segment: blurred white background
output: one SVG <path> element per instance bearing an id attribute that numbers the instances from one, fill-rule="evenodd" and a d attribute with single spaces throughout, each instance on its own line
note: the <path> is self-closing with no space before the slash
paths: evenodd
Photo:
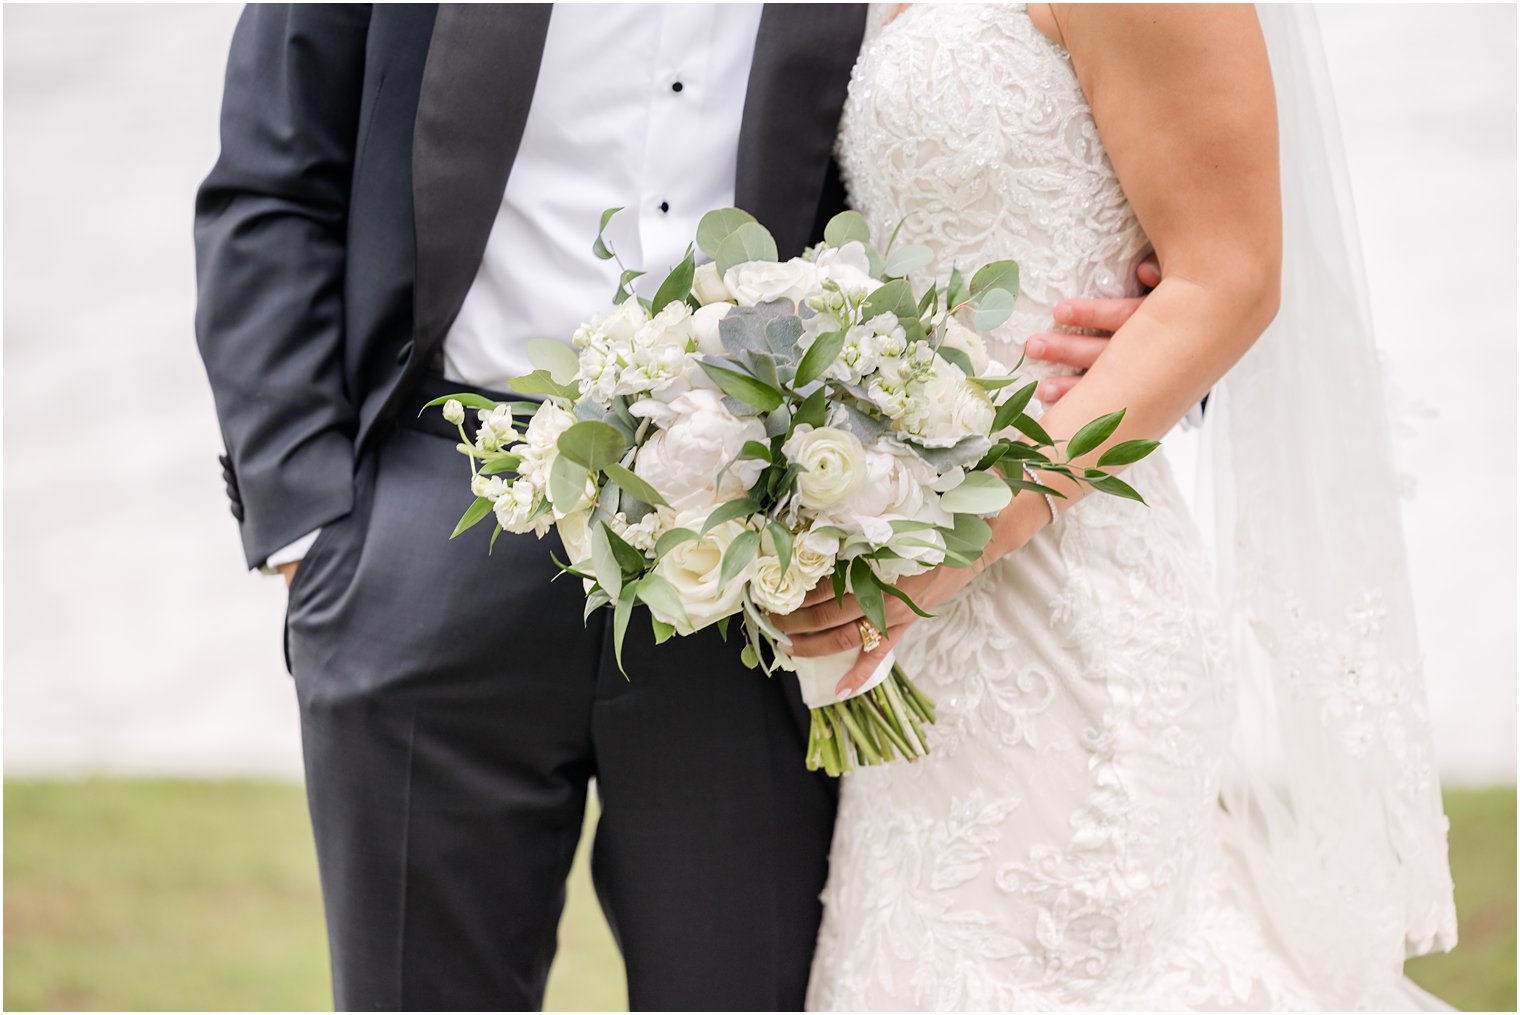
<path id="1" fill-rule="evenodd" d="M 8 774 L 105 772 L 300 774 L 295 699 L 281 660 L 282 583 L 245 571 L 216 460 L 222 445 L 193 338 L 194 271 L 190 228 L 193 191 L 214 159 L 222 67 L 237 5 L 6 6 L 4 14 L 5 282 L 4 397 L 5 763 Z M 1418 487 L 1405 512 L 1441 764 L 1449 780 L 1465 783 L 1513 782 L 1515 771 L 1516 667 L 1516 83 L 1514 6 L 1362 6 L 1321 8 L 1320 16 L 1339 100 L 1381 344 L 1405 401 L 1395 443 Z"/>

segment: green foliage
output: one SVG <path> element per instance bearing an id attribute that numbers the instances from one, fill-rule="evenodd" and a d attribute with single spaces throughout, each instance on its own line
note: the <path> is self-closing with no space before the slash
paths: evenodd
<path id="1" fill-rule="evenodd" d="M 752 215 L 734 207 L 707 212 L 699 222 L 696 234 L 697 247 L 710 258 L 716 260 L 721 243 L 742 225 L 756 221 Z"/>
<path id="2" fill-rule="evenodd" d="M 714 256 L 720 273 L 725 273 L 736 265 L 752 261 L 775 262 L 778 258 L 777 248 L 772 234 L 757 222 L 751 221 L 740 225 L 721 241 Z"/>
<path id="3" fill-rule="evenodd" d="M 492 513 L 494 503 L 486 497 L 477 497 L 463 514 L 449 538 L 452 539 L 466 531 Z"/>
<path id="4" fill-rule="evenodd" d="M 601 260 L 609 260 L 615 258 L 615 254 L 611 247 L 604 241 L 604 234 L 607 226 L 611 219 L 624 208 L 621 207 L 606 209 L 601 215 L 598 229 L 592 250 L 594 255 Z"/>
<path id="5" fill-rule="evenodd" d="M 669 304 L 675 302 L 684 302 L 692 290 L 695 269 L 694 252 L 689 246 L 685 258 L 675 267 L 662 283 L 651 303 L 650 309 L 652 314 L 657 314 Z"/>

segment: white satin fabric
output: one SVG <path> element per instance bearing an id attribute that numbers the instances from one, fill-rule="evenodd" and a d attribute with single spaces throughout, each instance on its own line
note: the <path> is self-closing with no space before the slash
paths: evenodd
<path id="1" fill-rule="evenodd" d="M 1299 183 L 1332 179 L 1330 149 L 1299 125 L 1318 98 L 1285 25 L 1267 25 L 1282 92 L 1289 231 L 1284 316 L 1210 402 L 1205 441 L 1231 471 L 1215 473 L 1210 513 L 1222 547 L 1216 561 L 1159 455 L 1126 473 L 1150 505 L 1090 496 L 1019 551 L 994 565 L 898 645 L 899 662 L 940 704 L 928 759 L 861 770 L 845 777 L 809 1008 L 865 1010 L 1418 1008 L 1438 1005 L 1402 978 L 1403 954 L 1450 944 L 1453 923 L 1441 817 L 1415 658 L 1380 398 L 1355 265 L 1346 255 L 1348 196 L 1331 191 L 1328 212 Z M 938 256 L 919 281 L 1004 256 L 1021 262 L 1023 292 L 992 353 L 1013 363 L 1025 336 L 1051 328 L 1051 306 L 1067 294 L 1125 295 L 1147 243 L 1108 160 L 1066 53 L 1038 32 L 1020 5 L 916 5 L 869 36 L 854 75 L 839 146 L 853 203 L 883 237 L 902 219 L 900 242 L 926 243 Z"/>

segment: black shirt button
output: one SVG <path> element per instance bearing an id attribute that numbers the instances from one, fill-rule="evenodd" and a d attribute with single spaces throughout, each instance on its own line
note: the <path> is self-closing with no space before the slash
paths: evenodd
<path id="1" fill-rule="evenodd" d="M 678 93 L 682 92 L 684 88 L 683 82 L 675 81 L 671 87 L 673 92 Z"/>
<path id="2" fill-rule="evenodd" d="M 670 207 L 668 202 L 662 201 L 659 206 L 659 210 L 663 213 L 668 213 Z"/>

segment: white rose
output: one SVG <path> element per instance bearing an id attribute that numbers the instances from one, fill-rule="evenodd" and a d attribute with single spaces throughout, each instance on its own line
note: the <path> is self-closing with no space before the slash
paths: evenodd
<path id="1" fill-rule="evenodd" d="M 697 345 L 698 351 L 707 356 L 725 356 L 726 352 L 720 337 L 720 322 L 732 308 L 732 303 L 715 303 L 704 306 L 692 314 L 691 326 Z"/>
<path id="2" fill-rule="evenodd" d="M 793 552 L 793 565 L 814 581 L 831 573 L 834 569 L 840 543 L 838 537 L 817 532 L 817 525 L 794 539 Z"/>
<path id="3" fill-rule="evenodd" d="M 724 502 L 744 495 L 758 479 L 766 464 L 757 460 L 734 461 L 746 441 L 766 442 L 765 426 L 758 418 L 736 416 L 724 405 L 721 392 L 696 387 L 667 402 L 657 399 L 644 399 L 629 407 L 632 415 L 650 418 L 658 428 L 638 450 L 633 472 L 654 487 L 677 512 L 709 512 Z M 720 484 L 716 478 L 728 466 Z"/>
<path id="4" fill-rule="evenodd" d="M 827 279 L 838 285 L 851 301 L 858 303 L 883 283 L 871 275 L 868 256 L 861 241 L 852 241 L 841 247 L 821 250 L 816 256 L 814 261 L 820 279 Z"/>
<path id="5" fill-rule="evenodd" d="M 955 317 L 950 317 L 947 322 L 943 344 L 966 354 L 970 360 L 977 376 L 986 376 L 990 362 L 986 347 L 980 334 L 962 324 Z"/>
<path id="6" fill-rule="evenodd" d="M 770 613 L 781 615 L 789 614 L 799 608 L 817 579 L 809 579 L 793 562 L 784 572 L 781 568 L 779 558 L 769 554 L 763 554 L 756 558 L 750 589 L 753 600 L 762 609 Z"/>
<path id="7" fill-rule="evenodd" d="M 736 519 L 718 526 L 697 540 L 689 540 L 669 550 L 653 570 L 670 583 L 680 598 L 689 623 L 651 607 L 651 612 L 660 620 L 675 627 L 679 634 L 687 635 L 736 612 L 740 607 L 746 584 L 756 571 L 756 561 L 752 560 L 739 574 L 726 584 L 721 581 L 721 564 L 724 553 L 745 526 Z M 703 523 L 700 515 L 682 519 L 696 529 Z"/>
<path id="8" fill-rule="evenodd" d="M 780 299 L 786 299 L 796 303 L 808 298 L 818 288 L 818 272 L 813 264 L 798 257 L 786 262 L 748 262 L 731 267 L 724 275 L 724 281 L 737 303 L 744 306 L 752 306 Z"/>
<path id="9" fill-rule="evenodd" d="M 717 303 L 731 302 L 732 296 L 719 272 L 715 262 L 707 262 L 697 267 L 694 274 L 693 291 L 699 302 L 705 306 Z"/>
<path id="10" fill-rule="evenodd" d="M 800 500 L 803 506 L 815 511 L 828 509 L 849 496 L 858 488 L 864 477 L 864 450 L 858 438 L 848 431 L 832 427 L 815 428 L 804 424 L 797 427 L 782 449 L 787 459 L 802 469 L 797 481 Z"/>

